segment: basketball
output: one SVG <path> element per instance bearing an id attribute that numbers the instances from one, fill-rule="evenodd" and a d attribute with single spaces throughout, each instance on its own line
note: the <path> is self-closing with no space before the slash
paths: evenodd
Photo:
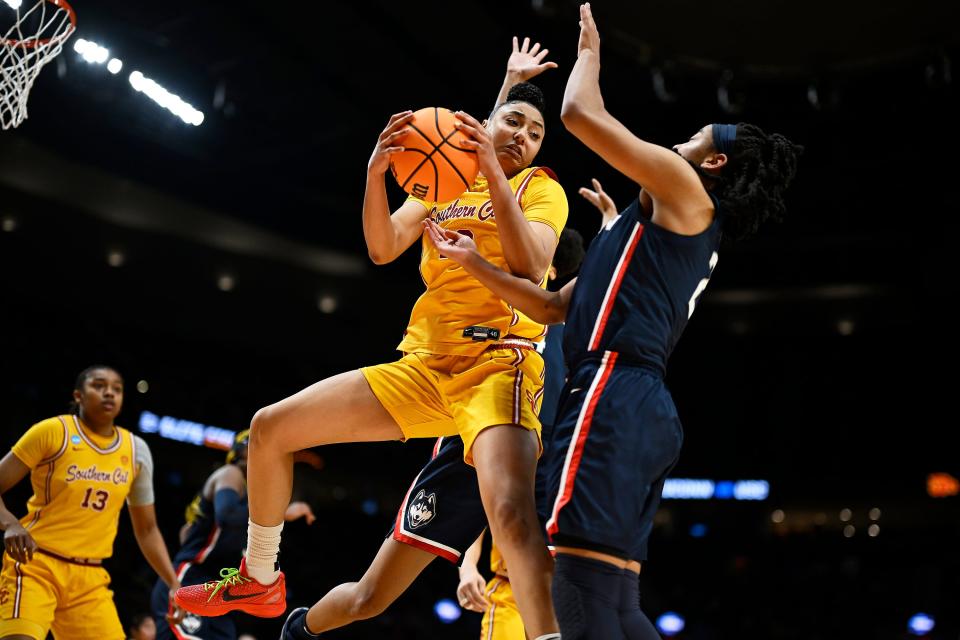
<path id="1" fill-rule="evenodd" d="M 462 141 L 468 137 L 456 129 L 457 119 L 452 111 L 443 108 L 429 107 L 416 111 L 412 121 L 406 126 L 411 130 L 399 143 L 405 150 L 392 155 L 390 165 L 391 171 L 401 188 L 415 197 L 432 202 L 446 202 L 454 199 L 471 187 L 478 173 L 478 160 L 475 150 L 462 147 Z"/>

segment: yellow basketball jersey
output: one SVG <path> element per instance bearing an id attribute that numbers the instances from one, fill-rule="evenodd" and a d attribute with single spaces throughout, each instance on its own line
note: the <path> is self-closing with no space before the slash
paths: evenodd
<path id="1" fill-rule="evenodd" d="M 135 473 L 135 444 L 130 432 L 117 426 L 114 437 L 104 438 L 85 428 L 76 416 L 66 415 L 45 420 L 33 426 L 12 448 L 13 453 L 31 469 L 31 478 L 34 494 L 27 503 L 28 514 L 20 521 L 41 548 L 66 557 L 101 559 L 111 556 L 113 544 L 117 531 L 119 514 L 132 485 Z"/>
<path id="2" fill-rule="evenodd" d="M 497 297 L 454 262 L 441 256 L 428 237 L 422 239 L 421 275 L 427 288 L 413 308 L 408 326 L 398 350 L 408 353 L 416 352 L 446 355 L 478 356 L 488 344 L 464 335 L 464 330 L 473 325 L 497 329 L 501 338 L 510 335 L 536 340 L 544 335 L 545 328 L 517 311 Z M 423 201 L 412 196 L 407 199 L 421 203 L 427 210 L 430 218 L 442 227 L 469 235 L 477 245 L 480 255 L 502 269 L 509 270 L 499 239 L 495 216 L 486 179 L 480 175 L 472 188 L 452 202 L 438 203 Z M 545 223 L 554 230 L 558 238 L 567 220 L 568 204 L 563 190 L 549 169 L 529 166 L 508 181 L 527 220 Z M 546 272 L 540 285 L 546 287 Z"/>

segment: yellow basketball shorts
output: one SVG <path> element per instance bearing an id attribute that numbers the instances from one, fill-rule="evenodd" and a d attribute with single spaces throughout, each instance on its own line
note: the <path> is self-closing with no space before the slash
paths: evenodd
<path id="1" fill-rule="evenodd" d="M 481 623 L 481 640 L 524 640 L 526 636 L 520 614 L 509 581 L 499 576 L 495 576 L 486 584 L 485 595 L 490 604 L 488 608 L 484 613 Z"/>
<path id="2" fill-rule="evenodd" d="M 542 357 L 532 348 L 495 344 L 476 357 L 411 353 L 394 362 L 361 369 L 374 394 L 400 427 L 405 439 L 459 435 L 464 443 L 464 460 L 472 465 L 472 445 L 479 433 L 488 427 L 512 424 L 534 431 L 540 439 L 540 423 L 538 417 L 543 390 L 544 365 Z"/>
<path id="3" fill-rule="evenodd" d="M 103 567 L 74 564 L 40 553 L 35 553 L 32 560 L 25 564 L 14 561 L 10 556 L 4 555 L 2 572 L 0 572 L 0 637 L 20 634 L 39 640 L 45 640 L 50 629 L 58 640 L 123 640 L 125 636 L 113 599 L 113 592 L 109 589 L 110 577 Z"/>

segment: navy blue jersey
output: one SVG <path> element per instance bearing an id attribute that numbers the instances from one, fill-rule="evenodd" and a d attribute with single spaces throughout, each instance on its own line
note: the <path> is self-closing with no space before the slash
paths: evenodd
<path id="1" fill-rule="evenodd" d="M 666 230 L 646 218 L 637 199 L 594 238 L 584 258 L 567 313 L 563 349 L 568 367 L 571 371 L 583 360 L 601 356 L 606 350 L 619 353 L 622 361 L 631 361 L 664 372 L 668 358 L 681 335 L 700 295 L 706 286 L 718 259 L 717 252 L 721 237 L 719 208 L 713 199 L 717 212 L 709 228 L 698 235 L 686 236 Z"/>
<path id="2" fill-rule="evenodd" d="M 566 370 L 562 348 L 564 327 L 563 323 L 548 325 L 542 353 L 545 365 L 544 389 L 539 417 L 544 429 L 555 421 L 560 394 L 566 380 Z M 545 431 L 542 436 L 545 443 L 548 438 Z"/>
<path id="3" fill-rule="evenodd" d="M 187 509 L 187 515 L 190 525 L 184 542 L 174 559 L 174 564 L 178 571 L 182 562 L 197 565 L 209 562 L 213 571 L 218 571 L 221 566 L 233 566 L 241 555 L 246 542 L 247 519 L 236 517 L 233 523 L 224 523 L 223 518 L 217 519 L 213 502 L 198 494 Z M 247 508 L 247 498 L 245 494 L 239 505 L 245 512 Z"/>

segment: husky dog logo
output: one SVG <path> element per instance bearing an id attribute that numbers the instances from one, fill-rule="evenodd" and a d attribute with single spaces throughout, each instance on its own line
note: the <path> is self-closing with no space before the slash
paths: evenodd
<path id="1" fill-rule="evenodd" d="M 415 529 L 431 521 L 436 516 L 436 497 L 433 492 L 429 496 L 425 495 L 425 490 L 421 489 L 414 498 L 408 510 L 407 518 L 409 527 Z"/>
<path id="2" fill-rule="evenodd" d="M 191 634 L 196 633 L 200 628 L 202 624 L 202 620 L 198 617 L 192 614 L 187 614 L 179 625 L 184 632 Z"/>

